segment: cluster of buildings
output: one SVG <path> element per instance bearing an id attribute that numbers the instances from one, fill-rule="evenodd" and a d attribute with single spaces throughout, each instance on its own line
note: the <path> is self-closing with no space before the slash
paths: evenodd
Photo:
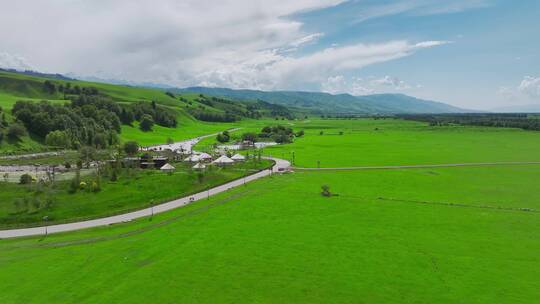
<path id="1" fill-rule="evenodd" d="M 184 162 L 191 163 L 194 170 L 204 170 L 209 165 L 226 166 L 245 161 L 246 157 L 240 154 L 236 154 L 231 157 L 224 155 L 218 157 L 214 157 L 207 153 L 194 151 L 185 158 L 181 158 L 186 155 L 181 154 L 177 154 L 175 158 Z M 138 167 L 142 169 L 147 169 L 158 168 L 164 172 L 173 172 L 176 168 L 169 163 L 169 158 L 161 156 L 154 156 L 152 157 L 128 157 L 124 158 L 123 163 L 125 166 Z"/>

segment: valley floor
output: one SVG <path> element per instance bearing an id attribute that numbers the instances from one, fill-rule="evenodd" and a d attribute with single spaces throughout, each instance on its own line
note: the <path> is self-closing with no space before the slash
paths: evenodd
<path id="1" fill-rule="evenodd" d="M 294 173 L 268 177 L 172 211 L 122 224 L 42 237 L 0 240 L 0 303 L 254 303 L 534 303 L 540 296 L 540 238 L 540 188 L 535 184 L 540 178 L 540 164 L 464 167 L 429 167 L 387 170 L 298 170 Z M 362 166 L 442 164 L 480 162 L 540 162 L 540 133 L 515 130 L 466 127 L 430 127 L 419 123 L 388 120 L 313 120 L 292 122 L 294 129 L 306 129 L 306 135 L 292 144 L 264 149 L 264 154 L 291 159 L 300 167 L 322 168 Z M 246 123 L 241 126 L 247 130 L 258 130 L 260 125 Z M 322 185 L 328 186 L 331 196 L 321 196 Z M 211 144 L 213 139 L 207 139 L 200 146 Z"/>

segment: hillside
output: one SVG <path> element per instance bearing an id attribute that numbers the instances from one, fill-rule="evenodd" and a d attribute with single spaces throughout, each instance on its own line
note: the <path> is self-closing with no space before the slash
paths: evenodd
<path id="1" fill-rule="evenodd" d="M 12 108 L 18 101 L 45 102 L 49 104 L 67 104 L 73 107 L 73 101 L 98 103 L 96 104 L 111 103 L 116 104 L 107 107 L 116 109 L 120 119 L 122 109 L 132 110 L 141 109 L 140 103 L 152 103 L 152 107 L 160 113 L 153 113 L 156 124 L 151 132 L 144 132 L 139 129 L 139 119 L 124 121 L 117 131 L 120 141 L 135 140 L 144 145 L 163 143 L 170 139 L 179 140 L 224 130 L 230 127 L 221 123 L 229 123 L 243 119 L 256 119 L 264 117 L 292 117 L 287 107 L 262 101 L 238 101 L 225 98 L 211 97 L 196 93 L 175 94 L 160 89 L 136 87 L 81 81 L 34 72 L 19 72 L 0 70 L 0 100 L 1 114 L 5 119 L 5 125 L 0 126 L 0 133 L 7 134 L 8 126 L 16 121 Z M 29 132 L 28 136 L 22 136 L 17 140 L 0 140 L 0 153 L 15 153 L 41 151 L 48 149 L 44 144 L 44 138 L 51 131 L 65 128 L 54 115 L 46 120 L 42 119 L 37 125 L 34 117 L 23 122 Z M 169 116 L 168 120 L 171 124 L 158 122 L 163 119 L 163 115 Z M 108 128 L 100 127 L 98 131 L 108 135 Z M 38 127 L 41 123 L 46 123 L 46 128 Z M 101 121 L 100 117 L 95 116 L 94 121 Z"/>
<path id="2" fill-rule="evenodd" d="M 328 93 L 316 92 L 284 91 L 275 91 L 271 92 L 254 90 L 237 90 L 222 88 L 192 87 L 188 88 L 173 90 L 176 92 L 190 92 L 223 97 L 245 100 L 260 100 L 281 105 L 305 110 L 315 114 L 330 113 L 351 113 L 374 114 L 423 113 L 450 113 L 469 112 L 468 110 L 462 109 L 446 104 L 438 102 L 420 99 L 402 94 L 382 94 L 359 96 L 355 96 L 348 94 L 333 95 Z"/>

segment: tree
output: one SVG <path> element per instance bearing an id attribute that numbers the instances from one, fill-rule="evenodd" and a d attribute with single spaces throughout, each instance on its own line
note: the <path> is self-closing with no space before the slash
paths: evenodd
<path id="1" fill-rule="evenodd" d="M 248 132 L 243 134 L 242 135 L 242 140 L 244 141 L 248 141 L 255 142 L 257 139 L 257 134 L 252 132 Z"/>
<path id="2" fill-rule="evenodd" d="M 218 134 L 216 138 L 218 142 L 223 143 L 228 142 L 230 139 L 229 135 L 225 134 L 225 131 L 224 133 Z"/>
<path id="3" fill-rule="evenodd" d="M 46 135 L 45 141 L 46 145 L 54 147 L 65 148 L 70 148 L 71 146 L 71 141 L 69 136 L 67 132 L 58 130 L 57 131 L 53 131 Z"/>
<path id="4" fill-rule="evenodd" d="M 330 187 L 327 185 L 322 185 L 321 188 L 322 189 L 321 194 L 323 196 L 328 197 L 332 195 L 330 191 Z"/>
<path id="5" fill-rule="evenodd" d="M 26 128 L 22 125 L 18 123 L 14 123 L 8 128 L 7 133 L 7 135 L 10 139 L 15 140 L 19 140 L 19 139 L 27 134 Z"/>
<path id="6" fill-rule="evenodd" d="M 140 129 L 145 132 L 152 131 L 152 130 L 154 123 L 153 117 L 147 114 L 144 114 L 141 119 L 140 124 Z"/>
<path id="7" fill-rule="evenodd" d="M 139 150 L 139 145 L 137 142 L 133 141 L 129 141 L 125 143 L 123 147 L 124 151 L 127 155 L 132 156 L 136 154 Z"/>
<path id="8" fill-rule="evenodd" d="M 95 135 L 93 141 L 94 146 L 98 149 L 102 149 L 107 148 L 108 144 L 108 140 L 107 136 L 103 133 L 99 133 Z"/>
<path id="9" fill-rule="evenodd" d="M 95 160 L 96 156 L 96 151 L 93 147 L 89 146 L 83 146 L 79 151 L 79 153 L 80 159 L 86 162 L 86 166 L 89 167 L 91 161 Z"/>
<path id="10" fill-rule="evenodd" d="M 4 133 L 0 130 L 0 144 L 2 142 L 4 137 Z"/>

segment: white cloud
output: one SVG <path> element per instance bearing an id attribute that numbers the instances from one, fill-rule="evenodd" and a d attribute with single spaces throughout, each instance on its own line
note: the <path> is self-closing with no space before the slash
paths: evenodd
<path id="1" fill-rule="evenodd" d="M 30 63 L 23 57 L 18 55 L 12 54 L 10 54 L 6 52 L 0 52 L 0 68 L 5 68 L 19 70 L 28 70 L 32 69 L 32 67 Z"/>
<path id="2" fill-rule="evenodd" d="M 536 77 L 526 76 L 519 85 L 518 90 L 522 93 L 532 98 L 540 98 L 540 77 Z"/>
<path id="3" fill-rule="evenodd" d="M 328 77 L 328 79 L 321 84 L 321 91 L 333 94 L 349 93 L 353 95 L 363 95 L 375 93 L 373 89 L 369 88 L 362 78 L 358 78 L 354 77 L 349 79 L 341 75 L 334 76 Z"/>
<path id="4" fill-rule="evenodd" d="M 12 1 L 0 0 L 2 7 L 0 11 L 0 28 L 9 29 L 0 31 L 1 51 L 20 54 L 32 60 L 36 69 L 47 72 L 71 73 L 110 79 L 168 84 L 178 86 L 202 85 L 268 89 L 301 89 L 306 87 L 321 86 L 330 78 L 374 64 L 409 56 L 423 49 L 439 46 L 449 42 L 443 41 L 426 41 L 417 43 L 406 41 L 391 41 L 369 44 L 337 45 L 308 54 L 299 54 L 295 49 L 314 42 L 325 34 L 304 32 L 302 23 L 290 17 L 301 12 L 337 5 L 344 0 L 277 0 L 273 1 L 253 0 L 225 0 L 218 3 L 210 0 L 161 0 L 157 6 L 155 1 L 146 0 L 86 1 L 80 0 Z M 366 87 L 350 79 L 349 89 L 353 92 L 360 92 Z"/>
<path id="5" fill-rule="evenodd" d="M 402 80 L 397 77 L 388 75 L 381 77 L 370 76 L 365 78 L 357 77 L 352 77 L 348 78 L 341 75 L 328 77 L 321 85 L 321 90 L 325 92 L 334 94 L 345 93 L 349 93 L 353 95 L 363 95 L 379 93 L 395 93 L 407 90 L 421 89 L 423 86 L 419 84 L 413 85 Z"/>
<path id="6" fill-rule="evenodd" d="M 396 77 L 392 77 L 387 75 L 379 79 L 375 79 L 370 82 L 374 85 L 377 85 L 384 86 L 392 88 L 396 90 L 404 90 L 409 89 L 412 87 L 404 81 Z"/>

